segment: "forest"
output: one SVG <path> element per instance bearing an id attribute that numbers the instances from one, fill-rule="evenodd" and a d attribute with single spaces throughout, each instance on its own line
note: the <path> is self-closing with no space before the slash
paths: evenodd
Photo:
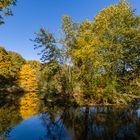
<path id="1" fill-rule="evenodd" d="M 36 92 L 39 98 L 49 102 L 55 102 L 64 105 L 64 101 L 67 104 L 72 103 L 78 105 L 106 105 L 115 104 L 119 105 L 121 104 L 126 105 L 132 102 L 136 99 L 140 98 L 140 16 L 136 15 L 135 11 L 129 3 L 123 0 L 122 0 L 117 4 L 111 5 L 101 11 L 91 20 L 85 20 L 81 23 L 73 21 L 72 17 L 65 15 L 62 18 L 61 32 L 60 33 L 59 38 L 57 37 L 46 29 L 42 27 L 34 34 L 34 38 L 30 39 L 33 45 L 34 49 L 38 51 L 38 55 L 40 55 L 40 61 L 34 60 L 26 60 L 19 54 L 15 52 L 6 50 L 4 47 L 0 47 L 0 97 L 2 101 L 6 97 L 17 97 L 17 93 L 20 95 L 27 92 Z M 5 23 L 3 13 L 8 16 L 12 15 L 12 11 L 8 7 L 12 5 L 16 6 L 16 0 L 2 0 L 0 3 L 0 25 Z"/>

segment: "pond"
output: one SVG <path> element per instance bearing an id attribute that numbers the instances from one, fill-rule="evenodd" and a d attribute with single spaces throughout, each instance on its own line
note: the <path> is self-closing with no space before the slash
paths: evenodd
<path id="1" fill-rule="evenodd" d="M 5 104 L 0 107 L 0 140 L 91 140 L 95 139 L 100 140 L 128 140 L 126 139 L 133 140 L 140 140 L 140 109 L 138 106 L 137 108 L 109 106 L 80 107 L 60 107 L 56 105 L 49 105 L 43 102 L 38 100 L 36 95 L 33 92 L 32 94 L 28 94 L 24 96 L 21 100 L 10 104 Z"/>

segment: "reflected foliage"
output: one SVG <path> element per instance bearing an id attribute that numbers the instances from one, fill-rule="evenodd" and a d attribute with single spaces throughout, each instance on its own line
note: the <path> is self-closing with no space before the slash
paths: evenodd
<path id="1" fill-rule="evenodd" d="M 57 115 L 55 113 L 55 118 L 48 113 L 48 112 L 45 114 L 41 114 L 41 119 L 43 123 L 43 124 L 46 128 L 46 139 L 64 139 L 69 138 L 77 140 L 88 140 L 99 139 L 101 140 L 106 139 L 110 140 L 113 139 L 117 140 L 118 139 L 139 139 L 140 137 L 140 119 L 139 112 L 136 110 L 124 108 L 103 107 L 94 107 L 92 108 L 85 107 L 81 108 L 76 108 L 63 109 L 58 112 Z"/>
<path id="2" fill-rule="evenodd" d="M 22 121 L 26 119 L 39 113 L 40 107 L 39 100 L 37 94 L 33 92 L 29 93 L 27 93 L 22 97 L 14 98 L 14 100 L 6 102 L 2 104 L 0 104 L 1 105 L 0 108 L 0 139 L 5 138 L 6 140 L 6 137 L 10 137 L 10 133 L 14 127 L 20 123 Z M 9 98 L 11 99 L 11 97 Z"/>
<path id="3" fill-rule="evenodd" d="M 20 116 L 18 107 L 17 103 L 16 105 L 14 104 L 10 105 L 5 105 L 1 107 L 0 108 L 0 139 L 5 140 L 3 139 L 7 136 L 9 136 L 10 132 L 11 132 L 12 128 L 19 124 L 22 120 L 22 118 Z"/>
<path id="4" fill-rule="evenodd" d="M 21 107 L 19 107 L 20 113 L 21 118 L 22 116 L 22 119 L 26 119 L 30 117 L 31 116 L 38 114 L 39 104 L 39 102 L 37 94 L 33 92 L 29 93 L 26 93 L 20 100 L 19 106 Z"/>
<path id="5" fill-rule="evenodd" d="M 136 140 L 140 138 L 140 108 L 123 107 L 103 106 L 104 107 L 99 106 L 93 107 L 64 107 L 51 104 L 45 105 L 46 103 L 39 100 L 36 93 L 26 93 L 21 99 L 8 105 L 6 104 L 0 107 L 0 138 L 6 138 L 11 137 L 11 138 L 18 128 L 15 126 L 25 119 L 28 121 L 31 121 L 31 123 L 28 127 L 32 130 L 32 123 L 38 123 L 37 121 L 29 117 L 36 115 L 43 131 L 43 135 L 41 130 L 37 132 L 42 134 L 40 138 L 42 140 L 47 140 L 45 139 L 53 140 L 51 139 L 64 140 L 70 139 L 77 140 L 87 140 L 98 139 L 102 140 L 106 139 L 110 140 L 112 139 L 116 140 L 125 139 Z M 24 123 L 19 124 L 24 126 Z M 13 132 L 14 129 L 14 133 Z"/>

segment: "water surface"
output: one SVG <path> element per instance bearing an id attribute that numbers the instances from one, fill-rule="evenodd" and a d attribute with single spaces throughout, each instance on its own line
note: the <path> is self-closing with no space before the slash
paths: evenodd
<path id="1" fill-rule="evenodd" d="M 116 107 L 107 106 L 85 107 L 69 107 L 50 106 L 38 101 L 35 94 L 31 94 L 30 99 L 28 94 L 22 98 L 19 103 L 5 104 L 0 107 L 0 139 L 3 140 L 91 140 L 95 139 L 100 140 L 140 140 L 140 108 Z"/>

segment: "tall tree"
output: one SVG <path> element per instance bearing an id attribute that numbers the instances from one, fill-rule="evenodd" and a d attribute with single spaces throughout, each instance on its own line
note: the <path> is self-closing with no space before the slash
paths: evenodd
<path id="1" fill-rule="evenodd" d="M 24 64 L 21 69 L 19 73 L 18 74 L 18 78 L 16 82 L 20 85 L 20 87 L 24 89 L 26 91 L 35 91 L 37 88 L 37 84 L 36 73 L 37 75 L 36 70 L 32 69 L 30 65 L 28 64 Z"/>
<path id="2" fill-rule="evenodd" d="M 39 32 L 34 34 L 36 35 L 34 40 L 32 40 L 34 43 L 35 49 L 41 49 L 41 52 L 38 54 L 41 55 L 41 60 L 44 66 L 45 71 L 44 75 L 47 83 L 46 86 L 47 90 L 54 93 L 55 90 L 56 92 L 56 85 L 58 85 L 57 82 L 58 84 L 58 79 L 56 78 L 60 71 L 60 67 L 59 64 L 61 56 L 60 54 L 60 50 L 56 44 L 57 44 L 56 39 L 54 38 L 52 33 L 48 32 L 43 28 L 41 28 Z"/>
<path id="3" fill-rule="evenodd" d="M 54 38 L 52 33 L 48 32 L 43 28 L 40 28 L 40 31 L 37 33 L 34 34 L 36 35 L 34 40 L 32 40 L 34 43 L 35 49 L 39 49 L 40 47 L 41 51 L 41 52 L 37 54 L 41 55 L 41 60 L 43 63 L 47 63 L 56 62 L 58 61 L 59 54 L 59 50 L 57 46 L 56 47 L 56 42 L 55 38 Z"/>
<path id="4" fill-rule="evenodd" d="M 109 100 L 113 95 L 117 96 L 118 92 L 127 93 L 126 89 L 122 89 L 127 83 L 124 82 L 129 82 L 129 79 L 134 79 L 135 76 L 139 76 L 140 52 L 139 50 L 140 38 L 140 17 L 135 15 L 129 4 L 123 0 L 119 4 L 109 6 L 103 10 L 97 15 L 93 21 L 89 22 L 90 21 L 85 21 L 81 24 L 80 24 L 74 44 L 72 48 L 73 61 L 79 69 L 80 73 L 79 72 L 79 77 L 84 85 L 88 91 L 89 94 L 91 90 L 97 97 Z M 127 79 L 126 81 L 123 79 Z"/>

